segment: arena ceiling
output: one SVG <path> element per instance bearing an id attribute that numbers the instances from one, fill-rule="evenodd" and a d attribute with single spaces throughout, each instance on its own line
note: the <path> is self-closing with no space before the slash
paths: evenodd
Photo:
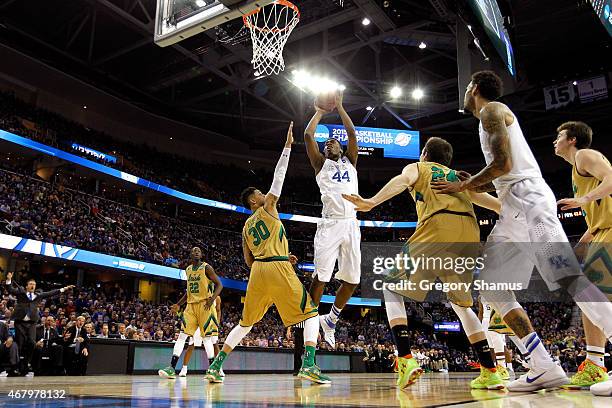
<path id="1" fill-rule="evenodd" d="M 380 127 L 398 127 L 403 121 L 419 129 L 461 133 L 466 119 L 459 116 L 455 30 L 457 2 L 448 0 L 345 0 L 342 8 L 333 0 L 297 0 L 303 18 L 285 46 L 286 72 L 276 77 L 256 78 L 250 65 L 251 44 L 244 35 L 229 42 L 219 41 L 233 36 L 240 29 L 240 21 L 211 30 L 163 49 L 152 42 L 156 0 L 48 0 L 44 2 L 1 0 L 0 5 L 0 41 L 5 44 L 146 109 L 248 142 L 263 146 L 292 120 L 302 125 L 311 111 L 312 100 L 294 87 L 286 78 L 294 68 L 304 68 L 328 73 L 347 86 L 345 102 L 356 123 Z M 530 99 L 541 106 L 541 89 L 529 89 L 527 78 L 533 84 L 574 75 L 586 66 L 610 70 L 610 62 L 592 55 L 591 49 L 609 51 L 609 41 L 592 12 L 579 1 L 517 1 L 499 0 L 503 12 L 514 17 L 508 21 L 519 67 L 519 89 L 523 90 L 526 110 L 533 109 Z M 418 86 L 426 90 L 426 97 L 418 102 L 408 97 L 389 102 L 388 91 L 393 84 L 401 84 L 405 92 Z M 373 22 L 367 27 L 360 23 L 365 15 Z M 574 58 L 554 63 L 569 54 Z M 427 44 L 427 49 L 418 49 L 421 41 Z M 366 106 L 376 107 L 370 114 Z"/>

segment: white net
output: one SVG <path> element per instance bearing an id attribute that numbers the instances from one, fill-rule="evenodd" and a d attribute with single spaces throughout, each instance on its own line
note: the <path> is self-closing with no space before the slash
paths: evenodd
<path id="1" fill-rule="evenodd" d="M 244 23 L 250 30 L 253 47 L 253 55 L 252 62 L 256 75 L 263 76 L 275 75 L 284 70 L 285 65 L 282 53 L 288 38 L 299 21 L 299 11 L 297 7 L 288 1 L 282 0 L 278 0 L 250 14 L 244 16 Z"/>

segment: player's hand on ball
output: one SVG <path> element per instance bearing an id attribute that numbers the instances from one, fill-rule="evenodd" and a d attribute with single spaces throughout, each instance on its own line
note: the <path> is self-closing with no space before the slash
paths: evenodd
<path id="1" fill-rule="evenodd" d="M 350 202 L 354 204 L 356 211 L 367 212 L 371 210 L 371 209 L 375 207 L 375 203 L 370 199 L 365 199 L 360 196 L 356 194 L 352 194 L 350 195 L 346 194 L 342 194 L 343 198 Z"/>
<path id="2" fill-rule="evenodd" d="M 298 260 L 297 256 L 294 255 L 290 253 L 289 254 L 288 258 L 290 263 L 293 265 L 297 264 Z"/>
<path id="3" fill-rule="evenodd" d="M 293 129 L 293 121 L 291 121 L 287 132 L 287 137 L 285 146 L 286 148 L 291 147 L 294 141 L 292 129 Z"/>
<path id="4" fill-rule="evenodd" d="M 568 198 L 562 199 L 557 201 L 557 205 L 561 205 L 561 210 L 567 210 L 581 207 L 582 206 L 588 204 L 588 202 L 582 197 L 578 198 Z"/>
<path id="5" fill-rule="evenodd" d="M 437 193 L 446 194 L 450 194 L 463 191 L 466 189 L 463 181 L 456 182 L 442 181 L 432 181 L 431 184 L 432 189 Z"/>
<path id="6" fill-rule="evenodd" d="M 325 110 L 318 106 L 315 101 L 314 106 L 314 107 L 317 112 L 322 114 L 322 115 L 330 113 L 330 111 Z"/>
<path id="7" fill-rule="evenodd" d="M 337 90 L 334 95 L 335 104 L 337 109 L 343 109 L 343 104 L 342 106 L 343 100 L 343 91 L 339 90 Z"/>

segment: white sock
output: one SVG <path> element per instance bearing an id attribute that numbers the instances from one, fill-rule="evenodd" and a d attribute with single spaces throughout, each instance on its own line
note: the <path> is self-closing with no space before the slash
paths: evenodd
<path id="1" fill-rule="evenodd" d="M 513 372 L 513 367 L 512 362 L 506 362 L 505 365 L 506 363 L 506 367 L 508 370 L 512 370 Z"/>
<path id="2" fill-rule="evenodd" d="M 601 367 L 605 367 L 604 357 L 605 353 L 605 349 L 606 348 L 587 345 L 587 359 L 590 360 L 597 365 Z"/>
<path id="3" fill-rule="evenodd" d="M 331 309 L 330 313 L 328 314 L 329 318 L 334 324 L 337 323 L 338 320 L 342 309 L 339 308 L 334 305 L 336 304 L 334 304 Z"/>
<path id="4" fill-rule="evenodd" d="M 173 356 L 179 356 L 182 354 L 185 344 L 185 343 L 189 336 L 181 331 L 174 345 L 173 352 Z"/>
<path id="5" fill-rule="evenodd" d="M 536 333 L 532 332 L 521 339 L 521 341 L 527 350 L 530 354 L 533 360 L 533 364 L 536 366 L 550 366 L 554 364 L 550 356 Z"/>
<path id="6" fill-rule="evenodd" d="M 304 343 L 311 342 L 316 344 L 318 339 L 319 331 L 319 320 L 318 316 L 307 319 L 304 323 L 304 331 L 303 333 Z"/>

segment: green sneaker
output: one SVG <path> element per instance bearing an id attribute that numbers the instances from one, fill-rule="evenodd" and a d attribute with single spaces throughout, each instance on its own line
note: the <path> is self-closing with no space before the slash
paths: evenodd
<path id="1" fill-rule="evenodd" d="M 167 367 L 158 371 L 159 376 L 163 378 L 174 379 L 176 378 L 176 374 L 175 369 L 171 366 L 169 366 Z"/>
<path id="2" fill-rule="evenodd" d="M 505 386 L 500 376 L 497 372 L 493 372 L 486 368 L 481 367 L 481 371 L 479 377 L 471 381 L 470 385 L 472 389 L 502 390 Z"/>
<path id="3" fill-rule="evenodd" d="M 310 367 L 306 367 L 302 366 L 298 374 L 298 378 L 306 379 L 319 384 L 331 384 L 331 379 L 327 376 L 321 373 L 320 367 L 314 365 Z"/>
<path id="4" fill-rule="evenodd" d="M 593 385 L 602 382 L 607 381 L 609 377 L 604 367 L 601 367 L 587 359 L 580 365 L 576 374 L 570 378 L 570 383 L 560 387 L 571 391 L 572 390 L 589 389 Z"/>
<path id="5" fill-rule="evenodd" d="M 397 388 L 403 389 L 415 383 L 418 378 L 423 374 L 423 370 L 418 363 L 414 358 L 410 358 L 398 357 L 398 369 Z"/>
<path id="6" fill-rule="evenodd" d="M 505 367 L 501 365 L 497 365 L 496 370 L 503 382 L 504 381 L 509 381 L 510 379 L 510 375 L 506 367 Z"/>
<path id="7" fill-rule="evenodd" d="M 206 373 L 206 374 L 205 378 L 211 383 L 224 383 L 224 379 L 222 375 L 221 377 L 220 370 L 209 368 Z"/>

